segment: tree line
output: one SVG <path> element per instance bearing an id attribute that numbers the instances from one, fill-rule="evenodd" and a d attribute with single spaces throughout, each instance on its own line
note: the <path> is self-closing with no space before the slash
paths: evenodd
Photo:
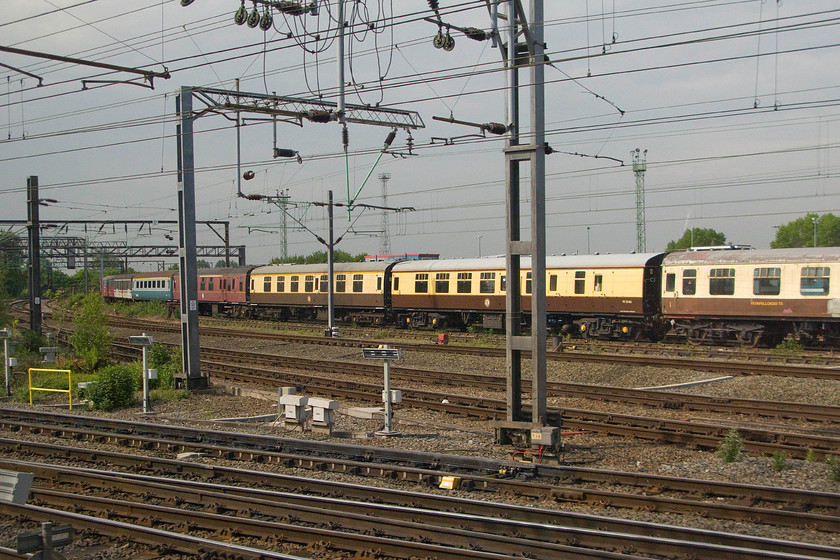
<path id="1" fill-rule="evenodd" d="M 822 247 L 829 247 L 840 246 L 840 218 L 830 213 L 820 215 L 816 213 L 809 213 L 804 216 L 775 227 L 776 232 L 775 239 L 770 243 L 771 248 Z M 673 251 L 686 250 L 692 247 L 719 246 L 728 244 L 726 234 L 710 228 L 695 228 L 685 229 L 684 234 L 679 239 L 670 241 L 666 247 L 666 251 Z"/>

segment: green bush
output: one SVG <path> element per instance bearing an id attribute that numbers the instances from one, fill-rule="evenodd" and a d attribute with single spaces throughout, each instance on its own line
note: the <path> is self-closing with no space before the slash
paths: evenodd
<path id="1" fill-rule="evenodd" d="M 814 462 L 815 460 L 815 454 L 813 449 L 809 448 L 806 453 L 805 460 L 807 462 Z"/>
<path id="2" fill-rule="evenodd" d="M 797 354 L 801 353 L 803 348 L 801 343 L 798 340 L 790 338 L 786 338 L 779 343 L 773 350 L 777 353 L 786 354 Z"/>
<path id="3" fill-rule="evenodd" d="M 112 340 L 108 328 L 107 317 L 104 313 L 104 301 L 99 294 L 92 293 L 85 297 L 81 307 L 74 317 L 75 333 L 69 338 L 69 342 L 77 354 L 82 360 L 81 366 L 88 371 L 93 371 L 109 353 Z"/>
<path id="4" fill-rule="evenodd" d="M 84 293 L 77 293 L 71 295 L 68 299 L 65 305 L 68 308 L 77 308 L 81 307 L 84 301 L 85 297 L 86 297 Z"/>
<path id="5" fill-rule="evenodd" d="M 131 406 L 134 402 L 134 396 L 138 375 L 135 370 L 138 369 L 127 365 L 117 364 L 99 370 L 96 381 L 90 385 L 86 391 L 86 395 L 92 403 L 92 408 L 105 411 Z"/>
<path id="6" fill-rule="evenodd" d="M 148 368 L 157 370 L 157 379 L 152 381 L 151 386 L 152 389 L 170 390 L 175 388 L 175 376 L 181 369 L 181 356 L 179 347 L 171 347 L 158 344 L 154 344 L 149 348 L 148 359 Z"/>
<path id="7" fill-rule="evenodd" d="M 21 333 L 21 340 L 17 350 L 18 355 L 25 354 L 39 354 L 39 347 L 44 347 L 47 345 L 45 337 L 34 331 L 28 330 L 23 330 Z"/>
<path id="8" fill-rule="evenodd" d="M 730 463 L 738 461 L 741 459 L 744 453 L 744 444 L 740 435 L 736 429 L 732 428 L 720 443 L 716 454 L 726 463 Z"/>

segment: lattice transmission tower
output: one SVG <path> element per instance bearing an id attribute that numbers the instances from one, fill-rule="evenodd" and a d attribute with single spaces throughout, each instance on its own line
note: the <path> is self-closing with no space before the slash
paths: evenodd
<path id="1" fill-rule="evenodd" d="M 389 222 L 388 211 L 383 209 L 381 216 L 381 232 L 379 252 L 380 255 L 391 255 L 391 249 L 389 233 Z M 378 176 L 382 183 L 382 198 L 381 205 L 384 209 L 388 207 L 388 198 L 387 185 L 388 181 L 391 177 L 391 173 L 380 173 Z"/>
<path id="2" fill-rule="evenodd" d="M 644 176 L 646 169 L 646 160 L 647 148 L 642 152 L 638 148 L 631 152 L 633 159 L 633 169 L 636 185 L 636 222 L 637 238 L 636 253 L 642 253 L 646 252 L 646 229 L 645 206 L 645 189 Z"/>

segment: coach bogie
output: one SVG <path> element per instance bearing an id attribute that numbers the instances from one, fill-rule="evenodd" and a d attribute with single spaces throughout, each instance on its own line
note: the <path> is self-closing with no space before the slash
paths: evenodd
<path id="1" fill-rule="evenodd" d="M 626 319 L 622 318 L 616 319 L 606 317 L 586 318 L 573 321 L 573 327 L 561 330 L 561 332 L 576 332 L 581 336 L 585 338 L 639 341 L 645 338 L 652 338 L 650 330 L 646 324 L 640 319 Z"/>
<path id="2" fill-rule="evenodd" d="M 680 320 L 674 322 L 674 330 L 677 335 L 684 336 L 689 344 L 696 345 L 707 343 L 726 344 L 734 342 L 744 347 L 774 347 L 784 339 L 787 334 L 785 325 L 747 321 L 720 320 L 716 321 L 700 320 Z"/>

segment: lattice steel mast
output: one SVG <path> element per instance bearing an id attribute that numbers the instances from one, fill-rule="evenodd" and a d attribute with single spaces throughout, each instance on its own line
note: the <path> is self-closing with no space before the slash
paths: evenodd
<path id="1" fill-rule="evenodd" d="M 646 148 L 643 153 L 637 148 L 631 153 L 633 158 L 633 170 L 635 178 L 636 188 L 636 226 L 637 236 L 636 253 L 642 253 L 646 252 L 646 229 L 645 206 L 645 191 L 644 176 L 646 169 Z"/>
<path id="2" fill-rule="evenodd" d="M 383 210 L 381 216 L 381 234 L 379 251 L 380 255 L 391 255 L 391 247 L 389 233 L 389 220 L 387 210 Z M 388 194 L 387 187 L 388 181 L 391 177 L 391 173 L 380 173 L 378 176 L 382 183 L 382 197 L 381 204 L 384 208 L 388 206 Z"/>

